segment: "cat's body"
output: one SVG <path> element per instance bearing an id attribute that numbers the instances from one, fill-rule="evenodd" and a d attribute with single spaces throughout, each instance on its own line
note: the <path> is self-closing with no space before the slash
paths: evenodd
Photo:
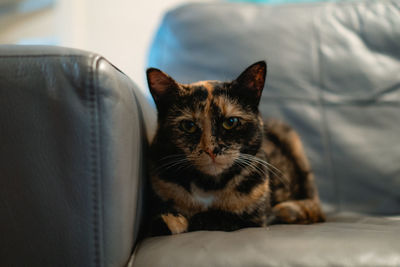
<path id="1" fill-rule="evenodd" d="M 265 62 L 258 62 L 247 69 L 234 82 L 205 81 L 187 85 L 179 84 L 167 75 L 156 69 L 148 69 L 149 86 L 158 108 L 158 129 L 150 150 L 150 175 L 153 198 L 151 231 L 153 235 L 177 233 L 198 230 L 221 230 L 230 231 L 245 227 L 264 226 L 272 222 L 293 223 L 310 223 L 323 221 L 324 217 L 321 211 L 317 192 L 313 181 L 313 177 L 299 138 L 295 132 L 285 124 L 272 120 L 263 122 L 258 110 L 258 104 L 264 84 L 266 72 Z"/>

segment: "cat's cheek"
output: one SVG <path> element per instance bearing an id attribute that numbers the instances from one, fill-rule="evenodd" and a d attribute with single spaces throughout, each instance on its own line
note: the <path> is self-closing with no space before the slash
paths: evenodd
<path id="1" fill-rule="evenodd" d="M 196 143 L 190 142 L 187 140 L 183 138 L 176 138 L 179 139 L 175 142 L 175 146 L 184 152 L 186 156 L 189 156 L 193 154 L 199 154 L 198 151 L 198 144 Z"/>

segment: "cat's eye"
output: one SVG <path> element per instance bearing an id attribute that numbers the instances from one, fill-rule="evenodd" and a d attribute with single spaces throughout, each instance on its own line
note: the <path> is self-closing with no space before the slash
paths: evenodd
<path id="1" fill-rule="evenodd" d="M 239 121 L 240 120 L 236 117 L 228 117 L 230 118 L 226 118 L 223 122 L 222 125 L 224 129 L 229 130 L 233 129 L 234 128 L 238 125 Z"/>
<path id="2" fill-rule="evenodd" d="M 180 128 L 184 131 L 188 133 L 192 133 L 196 132 L 197 128 L 196 124 L 192 121 L 189 120 L 185 120 L 180 123 Z"/>

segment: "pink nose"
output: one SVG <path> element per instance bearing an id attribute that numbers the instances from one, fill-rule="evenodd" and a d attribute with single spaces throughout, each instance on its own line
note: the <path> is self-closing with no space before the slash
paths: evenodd
<path id="1" fill-rule="evenodd" d="M 216 156 L 212 151 L 211 149 L 207 149 L 205 152 L 210 156 L 213 161 L 214 161 Z"/>

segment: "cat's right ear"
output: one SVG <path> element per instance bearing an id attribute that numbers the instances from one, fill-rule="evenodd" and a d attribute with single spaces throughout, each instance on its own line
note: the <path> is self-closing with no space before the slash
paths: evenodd
<path id="1" fill-rule="evenodd" d="M 146 73 L 147 75 L 147 80 L 150 91 L 156 104 L 159 105 L 160 101 L 161 101 L 175 92 L 179 87 L 178 83 L 172 78 L 167 74 L 158 69 L 154 68 L 149 68 Z"/>

